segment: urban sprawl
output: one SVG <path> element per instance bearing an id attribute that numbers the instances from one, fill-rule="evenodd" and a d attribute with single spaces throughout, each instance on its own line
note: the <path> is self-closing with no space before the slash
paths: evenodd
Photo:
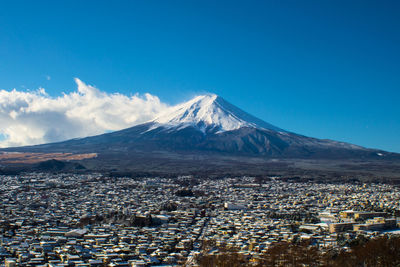
<path id="1" fill-rule="evenodd" d="M 339 184 L 283 181 L 278 177 L 259 178 L 245 177 L 214 179 L 198 179 L 192 176 L 172 178 L 144 178 L 110 177 L 100 174 L 63 174 L 30 173 L 16 176 L 0 176 L 0 266 L 174 266 L 179 265 L 196 266 L 198 257 L 205 253 L 218 253 L 218 247 L 223 245 L 233 247 L 256 262 L 258 257 L 273 245 L 284 241 L 291 242 L 307 240 L 310 245 L 325 250 L 345 250 L 351 240 L 361 235 L 367 238 L 399 234 L 400 200 L 400 187 L 383 184 Z M 215 245 L 215 250 L 204 250 L 204 243 Z"/>

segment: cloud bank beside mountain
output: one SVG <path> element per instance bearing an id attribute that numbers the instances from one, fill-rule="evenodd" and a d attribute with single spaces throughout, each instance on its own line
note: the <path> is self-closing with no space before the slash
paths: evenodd
<path id="1" fill-rule="evenodd" d="M 48 96 L 43 88 L 36 91 L 0 90 L 0 147 L 6 147 L 39 144 L 99 134 L 125 128 L 145 122 L 153 118 L 157 114 L 168 108 L 167 104 L 161 102 L 159 98 L 150 94 L 127 96 L 119 93 L 109 94 L 87 84 L 76 78 L 77 91 L 57 97 Z"/>

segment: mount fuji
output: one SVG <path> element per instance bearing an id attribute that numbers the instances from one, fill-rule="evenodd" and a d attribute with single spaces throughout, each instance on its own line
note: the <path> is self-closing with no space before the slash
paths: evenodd
<path id="1" fill-rule="evenodd" d="M 277 158 L 326 159 L 379 159 L 392 156 L 397 154 L 379 150 L 369 149 L 351 144 L 329 140 L 316 139 L 287 131 L 263 121 L 234 106 L 215 94 L 198 96 L 187 102 L 170 108 L 149 122 L 111 133 L 48 144 L 7 149 L 4 151 L 59 153 L 93 153 L 110 158 L 147 157 L 172 154 L 187 155 L 237 156 L 246 157 Z"/>

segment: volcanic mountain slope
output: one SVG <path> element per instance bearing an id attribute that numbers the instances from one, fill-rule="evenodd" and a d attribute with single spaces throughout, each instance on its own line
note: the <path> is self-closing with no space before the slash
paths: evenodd
<path id="1" fill-rule="evenodd" d="M 145 153 L 149 155 L 156 153 L 170 153 L 212 155 L 227 155 L 272 158 L 303 158 L 336 159 L 350 158 L 359 159 L 366 159 L 391 157 L 396 154 L 377 150 L 369 149 L 346 143 L 312 138 L 289 132 L 258 119 L 229 103 L 219 96 L 212 94 L 199 96 L 185 103 L 172 107 L 153 120 L 143 124 L 119 131 L 100 135 L 61 142 L 41 145 L 6 149 L 10 151 L 35 152 L 91 153 L 120 155 Z"/>

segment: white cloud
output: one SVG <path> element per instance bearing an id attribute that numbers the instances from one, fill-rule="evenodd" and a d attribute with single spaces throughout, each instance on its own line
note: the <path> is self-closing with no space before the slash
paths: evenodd
<path id="1" fill-rule="evenodd" d="M 125 128 L 145 122 L 153 118 L 157 114 L 167 108 L 167 104 L 160 102 L 159 98 L 150 94 L 128 96 L 121 94 L 109 94 L 87 84 L 76 78 L 77 91 L 57 97 L 50 97 L 42 87 L 35 92 L 11 90 L 13 91 L 0 90 L 0 133 L 4 138 L 0 138 L 0 147 L 28 145 L 59 141 L 74 138 L 88 136 Z"/>

